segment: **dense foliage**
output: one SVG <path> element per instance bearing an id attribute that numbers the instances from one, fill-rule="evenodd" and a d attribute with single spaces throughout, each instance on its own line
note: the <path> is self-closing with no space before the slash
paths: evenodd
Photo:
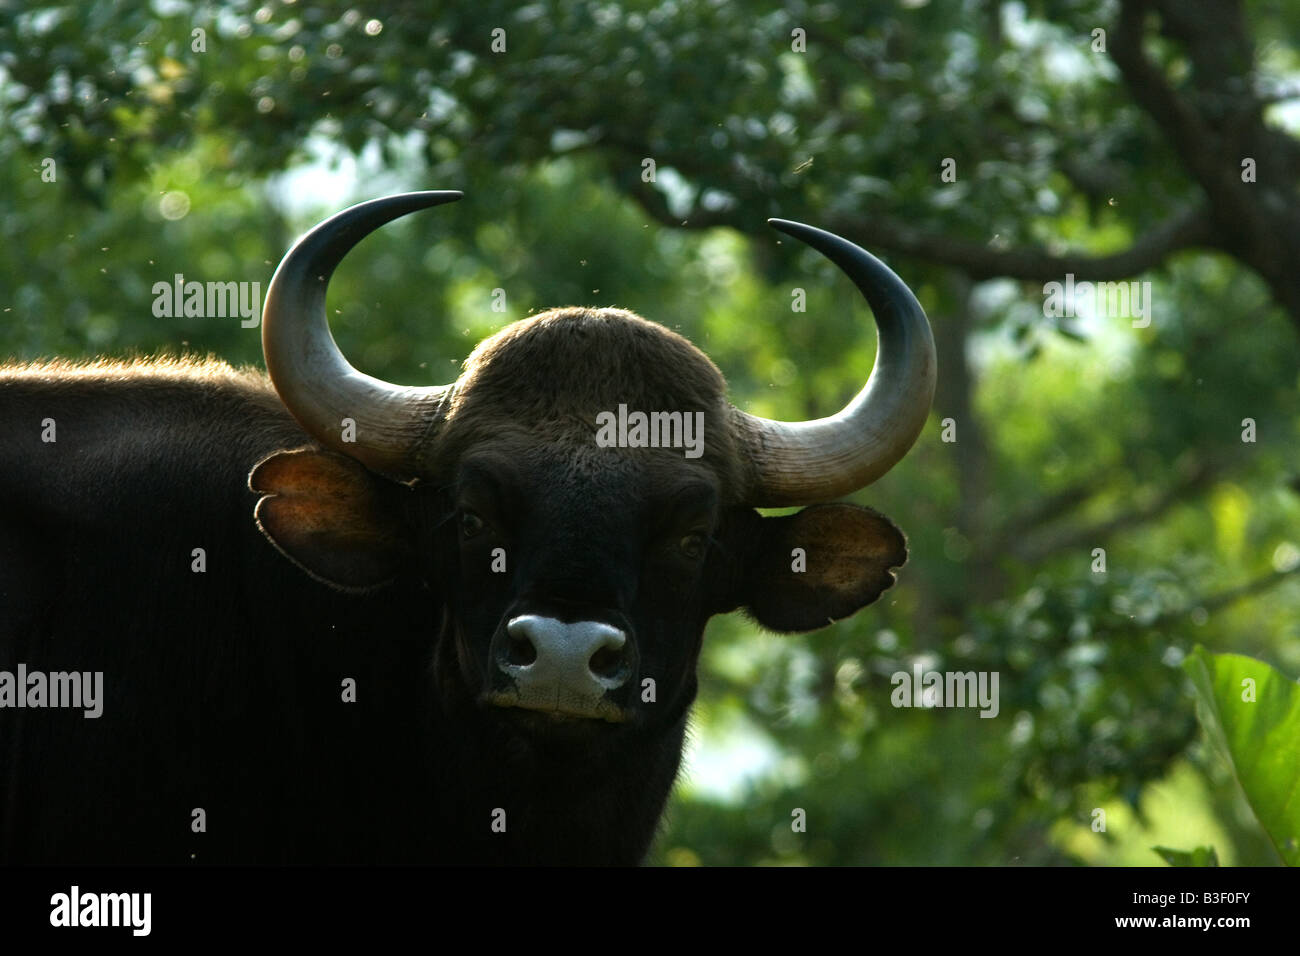
<path id="1" fill-rule="evenodd" d="M 837 231 L 886 257 L 927 306 L 940 350 L 940 388 L 931 425 L 903 465 L 855 498 L 888 514 L 910 534 L 911 560 L 879 605 L 803 639 L 762 635 L 739 615 L 714 621 L 707 636 L 692 762 L 655 855 L 663 863 L 1156 863 L 1151 847 L 1213 847 L 1220 863 L 1278 863 L 1287 855 L 1268 827 L 1300 829 L 1300 808 L 1265 809 L 1246 796 L 1261 772 L 1204 744 L 1186 660 L 1197 644 L 1263 659 L 1291 677 L 1300 672 L 1300 344 L 1300 52 L 1300 5 L 1216 0 L 925 3 L 494 2 L 359 4 L 154 1 L 0 8 L 0 204 L 10 249 L 0 264 L 0 354 L 17 358 L 192 351 L 260 363 L 260 333 L 234 318 L 156 318 L 153 285 L 173 278 L 264 283 L 295 233 L 352 201 L 403 188 L 464 188 L 466 201 L 389 226 L 350 257 L 330 292 L 334 333 L 356 366 L 394 382 L 446 382 L 479 337 L 531 311 L 561 304 L 623 305 L 685 333 L 725 370 L 737 405 L 774 417 L 809 418 L 838 408 L 871 368 L 874 337 L 865 307 L 833 268 L 765 227 L 765 216 L 799 219 Z M 1000 711 L 893 707 L 892 676 L 921 669 L 999 673 Z M 1067 279 L 1146 282 L 1144 306 L 1050 315 L 1045 285 Z"/>

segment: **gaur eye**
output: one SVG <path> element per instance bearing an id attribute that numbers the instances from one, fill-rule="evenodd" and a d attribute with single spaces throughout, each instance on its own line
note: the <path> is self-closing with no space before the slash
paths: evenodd
<path id="1" fill-rule="evenodd" d="M 478 515 L 471 511 L 463 510 L 461 514 L 461 530 L 464 537 L 470 538 L 476 535 L 482 531 L 484 527 L 484 522 Z"/>
<path id="2" fill-rule="evenodd" d="M 706 536 L 700 532 L 693 532 L 683 537 L 679 543 L 679 548 L 684 555 L 690 558 L 700 558 L 704 553 L 706 545 Z"/>

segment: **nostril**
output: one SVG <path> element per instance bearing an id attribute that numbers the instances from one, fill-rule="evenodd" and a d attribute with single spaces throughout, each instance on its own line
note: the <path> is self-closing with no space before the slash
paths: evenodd
<path id="1" fill-rule="evenodd" d="M 506 649 L 507 662 L 512 665 L 519 666 L 525 666 L 533 664 L 537 658 L 536 649 L 528 635 L 523 629 L 510 632 L 510 640 Z"/>
<path id="2" fill-rule="evenodd" d="M 588 666 L 592 673 L 599 677 L 608 678 L 616 677 L 623 665 L 624 656 L 621 650 L 606 646 L 602 646 L 591 658 Z"/>

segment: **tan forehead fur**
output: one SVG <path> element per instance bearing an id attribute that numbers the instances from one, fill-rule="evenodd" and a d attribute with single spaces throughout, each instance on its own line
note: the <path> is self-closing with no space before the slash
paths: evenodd
<path id="1" fill-rule="evenodd" d="M 566 308 L 553 310 L 516 322 L 480 343 L 467 359 L 436 443 L 438 454 L 453 457 L 472 446 L 518 446 L 520 455 L 535 453 L 541 445 L 587 462 L 591 467 L 649 466 L 684 470 L 707 469 L 721 479 L 725 489 L 735 485 L 740 465 L 724 377 L 705 354 L 681 335 L 629 312 L 617 309 Z M 596 415 L 602 411 L 617 412 L 621 403 L 630 411 L 704 413 L 704 457 L 693 462 L 685 459 L 680 449 L 605 449 L 596 447 Z"/>

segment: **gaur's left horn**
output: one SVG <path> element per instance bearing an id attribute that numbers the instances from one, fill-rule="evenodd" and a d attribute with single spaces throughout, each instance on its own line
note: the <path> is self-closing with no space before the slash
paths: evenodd
<path id="1" fill-rule="evenodd" d="M 366 236 L 388 222 L 410 212 L 458 200 L 463 194 L 458 191 L 422 191 L 391 196 L 357 204 L 322 222 L 296 242 L 277 268 L 267 291 L 262 320 L 263 349 L 268 372 L 284 404 L 307 432 L 326 446 L 354 458 L 376 471 L 409 478 L 412 473 L 411 453 L 439 417 L 452 386 L 412 387 L 394 385 L 356 371 L 341 353 L 329 329 L 325 305 L 326 292 L 330 276 L 346 254 Z M 342 441 L 344 417 L 355 421 L 355 442 Z"/>
<path id="2" fill-rule="evenodd" d="M 897 275 L 871 254 L 839 236 L 804 224 L 771 218 L 769 224 L 821 252 L 847 274 L 870 304 L 879 331 L 876 363 L 864 387 L 846 407 L 831 417 L 794 423 L 773 421 L 736 410 L 736 424 L 755 472 L 745 502 L 761 508 L 814 503 L 842 496 L 873 483 L 901 459 L 915 442 L 927 419 L 936 384 L 936 357 L 929 322 L 913 294 Z"/>

